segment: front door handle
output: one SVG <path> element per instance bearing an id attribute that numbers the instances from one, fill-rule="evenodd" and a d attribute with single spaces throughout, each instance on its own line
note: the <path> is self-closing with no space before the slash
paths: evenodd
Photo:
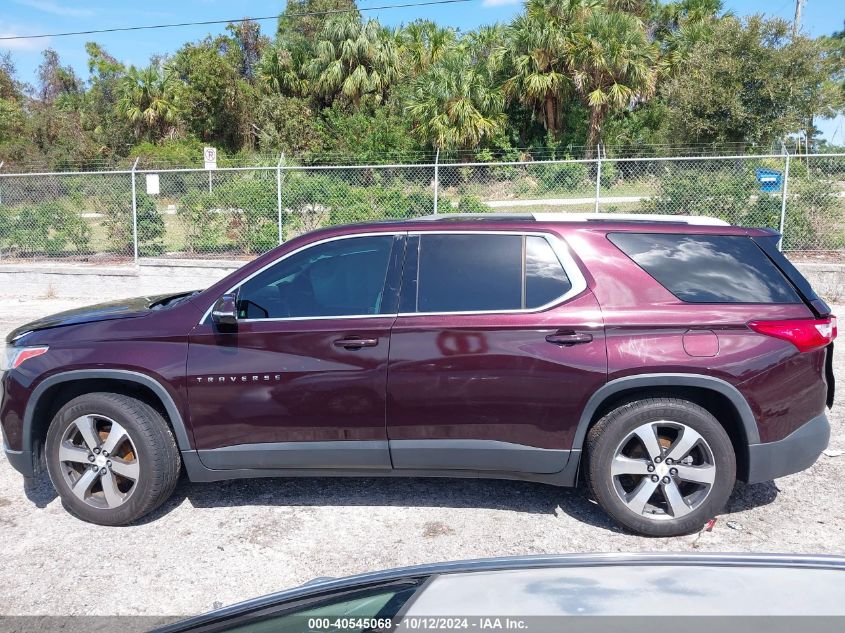
<path id="1" fill-rule="evenodd" d="M 584 332 L 556 332 L 558 333 L 548 335 L 545 337 L 548 342 L 565 347 L 591 342 L 593 338 L 592 334 Z"/>
<path id="2" fill-rule="evenodd" d="M 346 349 L 353 350 L 360 349 L 364 347 L 375 347 L 378 343 L 378 339 L 372 338 L 346 337 L 348 338 L 337 339 L 332 343 L 337 347 L 342 347 Z"/>

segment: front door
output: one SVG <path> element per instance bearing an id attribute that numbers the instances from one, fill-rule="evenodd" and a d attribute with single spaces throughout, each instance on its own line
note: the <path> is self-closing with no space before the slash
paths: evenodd
<path id="1" fill-rule="evenodd" d="M 579 415 L 590 395 L 605 382 L 607 365 L 603 327 L 599 305 L 559 238 L 543 234 L 472 233 L 432 233 L 409 235 L 399 315 L 392 331 L 388 385 L 388 434 L 394 468 L 555 473 L 565 467 Z"/>
<path id="2" fill-rule="evenodd" d="M 223 331 L 211 322 L 199 325 L 190 337 L 187 372 L 190 413 L 199 457 L 208 468 L 326 469 L 390 468 L 385 425 L 385 395 L 390 331 L 396 312 L 399 268 L 404 247 L 404 235 L 379 234 L 336 238 L 297 250 L 245 281 L 232 292 L 237 292 L 238 322 L 234 331 Z"/>

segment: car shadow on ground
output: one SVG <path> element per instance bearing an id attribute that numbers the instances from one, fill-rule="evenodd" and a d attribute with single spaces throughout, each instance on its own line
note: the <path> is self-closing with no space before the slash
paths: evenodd
<path id="1" fill-rule="evenodd" d="M 26 498 L 38 508 L 44 508 L 58 496 L 46 472 L 44 472 L 35 477 L 25 477 L 23 480 L 23 487 Z"/>
<path id="2" fill-rule="evenodd" d="M 561 512 L 579 521 L 604 530 L 624 532 L 591 498 L 584 487 L 564 488 L 529 482 L 503 480 L 428 478 L 305 478 L 275 478 L 247 479 L 210 483 L 192 483 L 183 475 L 172 497 L 159 508 L 140 520 L 137 524 L 153 522 L 171 512 L 186 500 L 195 508 L 209 508 L 255 506 L 320 506 L 335 507 L 352 506 L 397 507 L 470 508 L 501 510 L 554 516 Z M 726 507 L 726 512 L 738 512 L 773 503 L 779 490 L 772 481 L 751 485 L 738 483 Z"/>

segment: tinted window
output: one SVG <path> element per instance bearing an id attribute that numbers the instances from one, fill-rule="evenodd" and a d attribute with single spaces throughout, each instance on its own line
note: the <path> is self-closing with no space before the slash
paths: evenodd
<path id="1" fill-rule="evenodd" d="M 382 306 L 383 291 L 390 253 L 394 238 L 390 236 L 371 236 L 336 240 L 311 247 L 290 256 L 243 284 L 240 289 L 238 299 L 238 317 L 251 319 L 379 314 Z"/>
<path id="2" fill-rule="evenodd" d="M 432 234 L 421 236 L 419 243 L 419 256 L 417 284 L 417 312 L 483 311 L 520 309 L 522 305 L 522 237 L 515 235 L 447 235 Z"/>
<path id="3" fill-rule="evenodd" d="M 660 283 L 681 300 L 694 303 L 799 303 L 800 299 L 784 277 L 754 242 L 744 236 L 725 236 L 658 234 L 615 233 L 607 235 L 610 240 Z"/>
<path id="4" fill-rule="evenodd" d="M 536 236 L 527 236 L 525 244 L 525 308 L 535 308 L 549 303 L 568 292 L 572 287 L 571 283 L 549 242 L 544 238 Z"/>
<path id="5" fill-rule="evenodd" d="M 367 631 L 378 631 L 390 629 L 392 627 L 370 626 L 367 620 L 394 619 L 402 607 L 417 591 L 421 581 L 416 580 L 411 583 L 354 592 L 346 592 L 340 597 L 328 597 L 322 600 L 314 600 L 303 605 L 287 609 L 282 613 L 265 616 L 256 616 L 256 621 L 240 624 L 236 623 L 224 629 L 229 633 L 298 633 L 318 630 L 363 633 Z M 329 620 L 329 627 L 313 627 L 308 623 L 315 618 Z M 332 623 L 337 619 L 346 620 L 343 627 L 335 628 Z"/>

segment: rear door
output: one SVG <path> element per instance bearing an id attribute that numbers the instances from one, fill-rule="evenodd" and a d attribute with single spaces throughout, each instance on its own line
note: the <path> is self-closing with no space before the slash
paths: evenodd
<path id="1" fill-rule="evenodd" d="M 391 334 L 387 412 L 390 448 L 394 469 L 455 469 L 545 473 L 560 472 L 566 463 L 580 412 L 590 395 L 606 381 L 606 359 L 603 328 L 598 304 L 560 238 L 553 235 L 492 232 L 425 232 L 408 236 L 399 314 Z"/>
<path id="2" fill-rule="evenodd" d="M 311 245 L 284 258 L 245 281 L 237 288 L 238 322 L 236 331 L 222 331 L 208 320 L 197 327 L 190 337 L 187 378 L 191 419 L 200 458 L 207 467 L 222 469 L 249 468 L 390 468 L 385 425 L 385 396 L 390 329 L 396 316 L 400 268 L 404 247 L 404 234 L 349 235 Z"/>

